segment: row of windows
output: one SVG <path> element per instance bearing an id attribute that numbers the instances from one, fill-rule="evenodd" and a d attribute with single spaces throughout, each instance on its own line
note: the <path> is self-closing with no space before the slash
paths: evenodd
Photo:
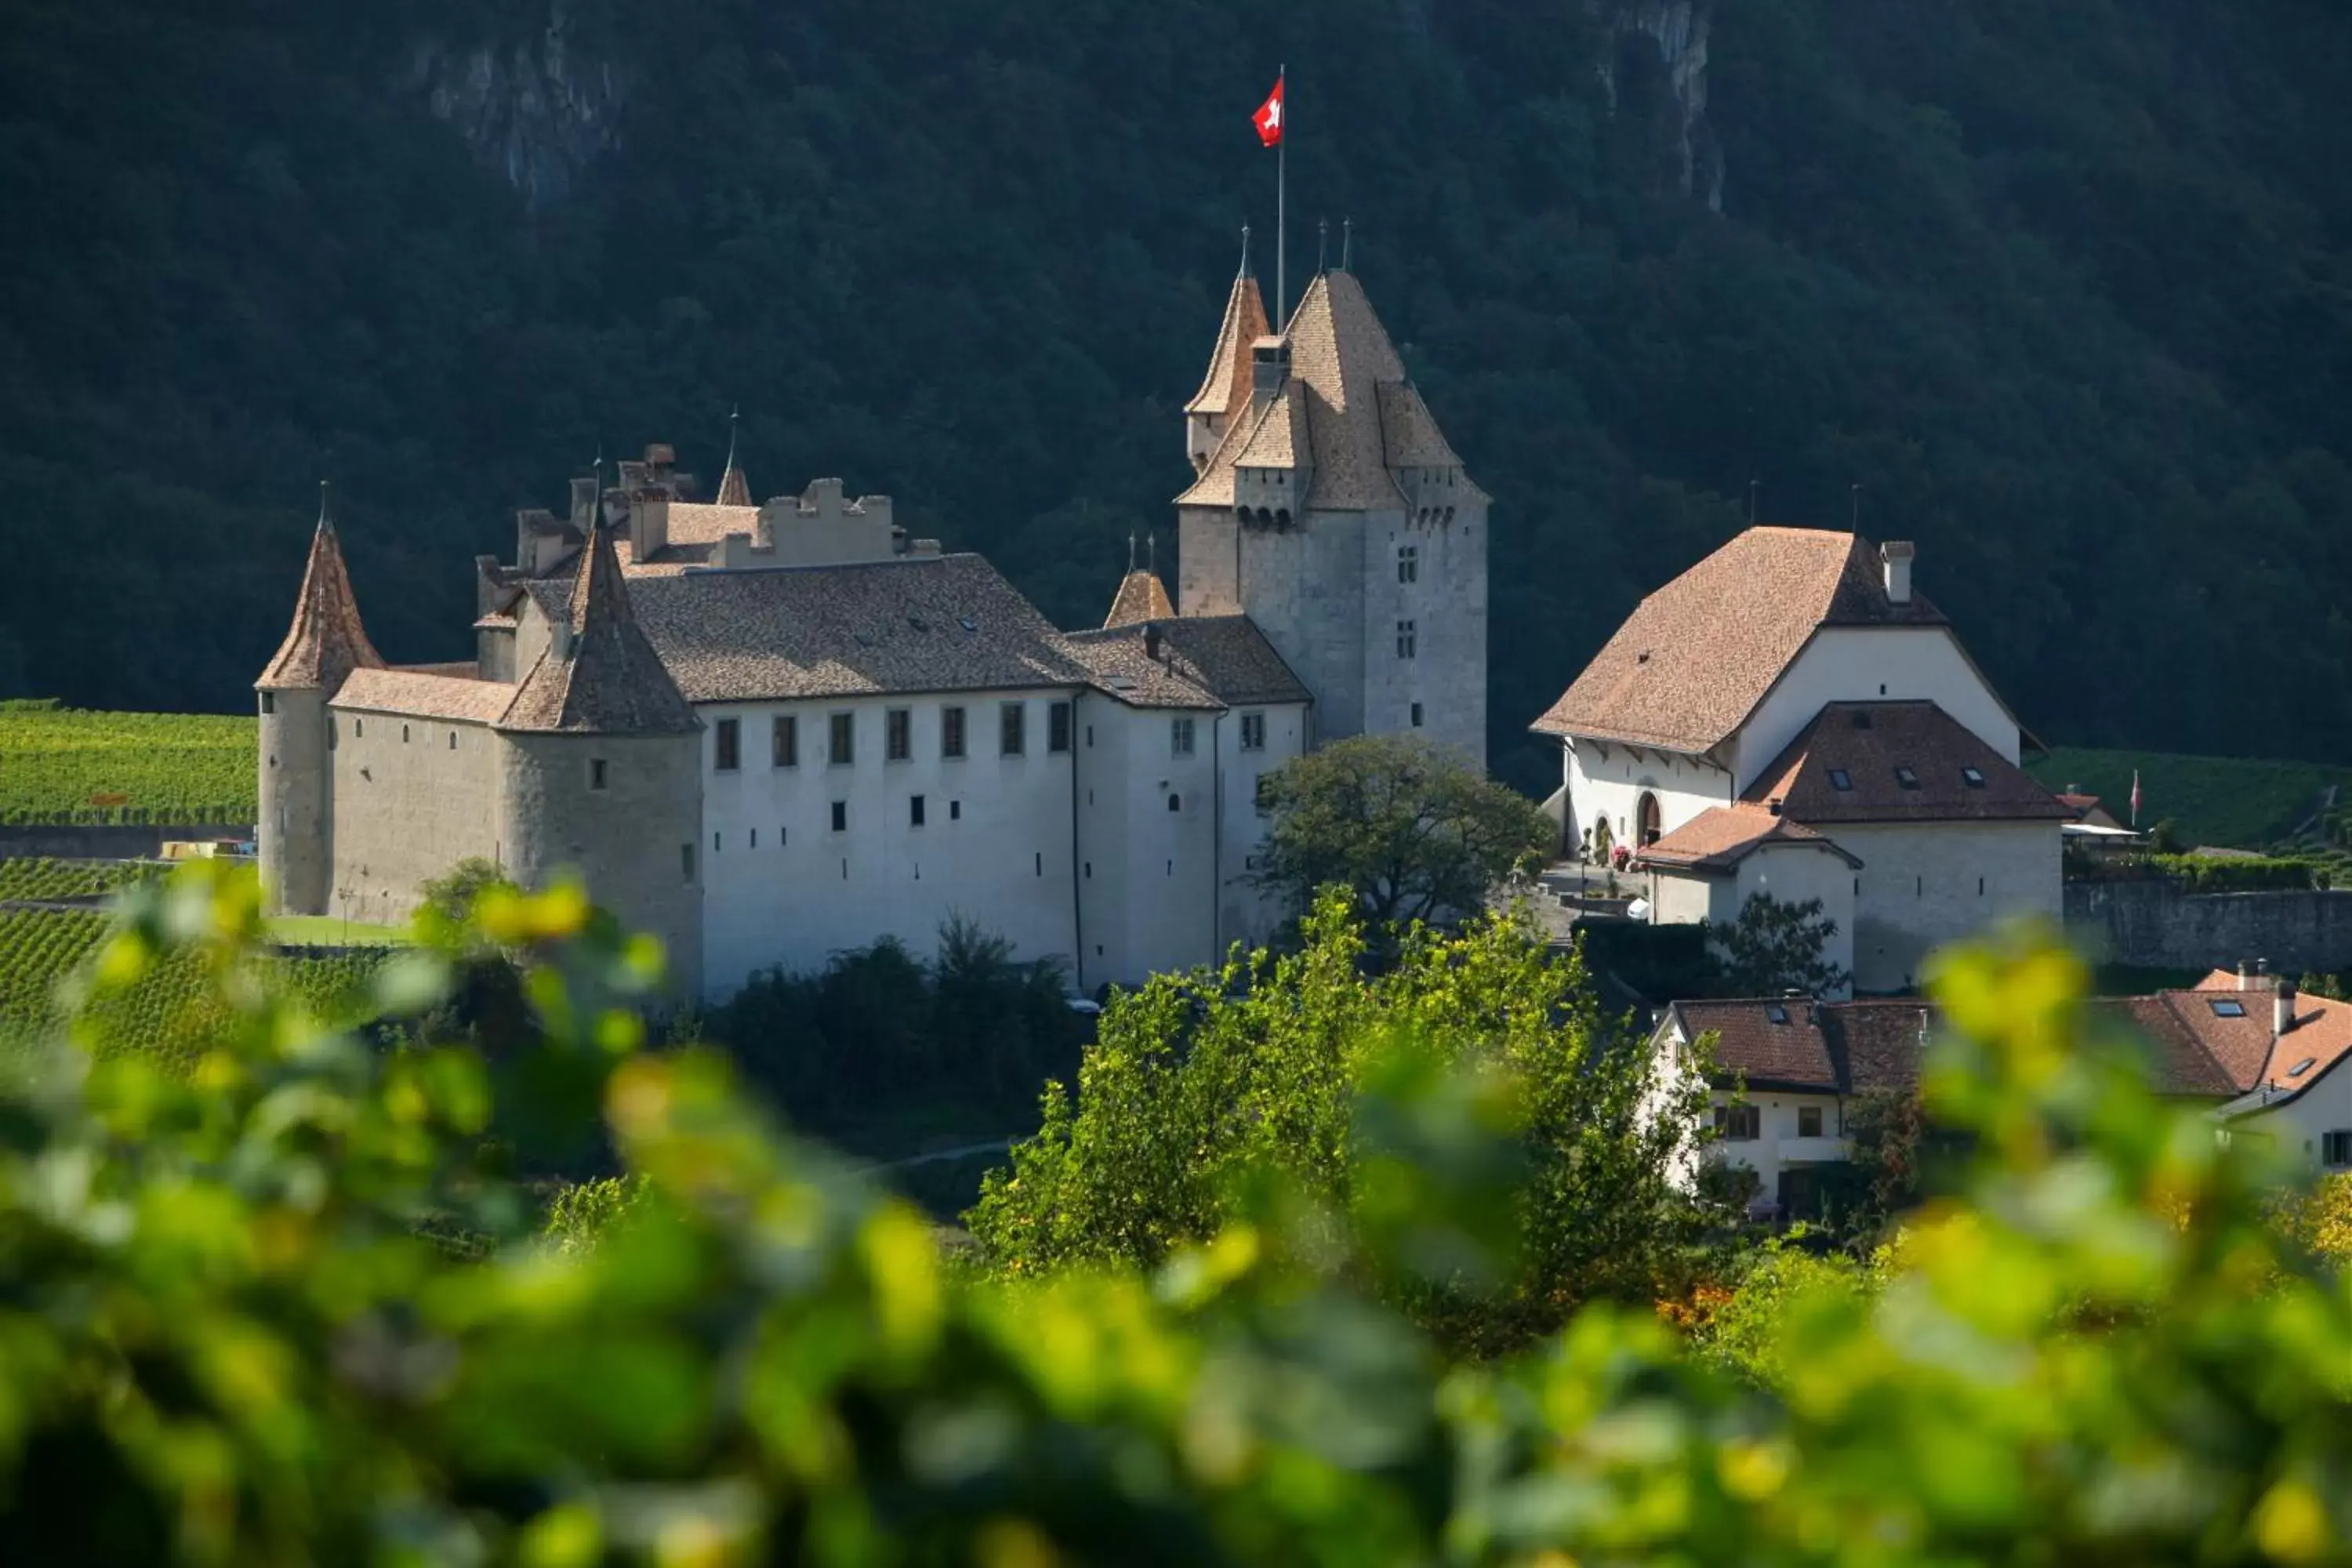
<path id="1" fill-rule="evenodd" d="M 800 761 L 798 716 L 780 715 L 772 719 L 771 765 L 775 768 L 797 767 Z M 885 759 L 902 763 L 912 758 L 911 709 L 895 708 L 885 711 Z M 855 763 L 855 713 L 840 712 L 828 715 L 827 762 L 836 767 Z M 719 718 L 714 728 L 714 771 L 740 772 L 741 762 L 740 720 Z M 1007 702 L 1000 705 L 1000 754 L 1008 756 L 1022 755 L 1025 749 L 1025 703 Z M 949 760 L 966 757 L 967 710 L 960 705 L 941 709 L 940 755 Z M 1048 752 L 1067 753 L 1073 741 L 1073 704 L 1065 700 L 1049 704 Z M 1265 744 L 1265 715 L 1261 711 L 1240 715 L 1240 747 L 1244 752 L 1262 751 Z M 1192 756 L 1196 749 L 1196 720 L 1187 715 L 1171 721 L 1171 754 Z M 1087 743 L 1093 745 L 1092 726 L 1088 726 Z M 1419 724 L 1419 704 L 1415 704 L 1414 724 Z"/>
<path id="2" fill-rule="evenodd" d="M 1727 1142 L 1752 1142 L 1761 1138 L 1760 1107 L 1753 1104 L 1739 1105 L 1718 1105 L 1714 1108 L 1714 1125 L 1721 1139 Z M 1817 1138 L 1823 1135 L 1823 1108 L 1816 1104 L 1798 1107 L 1796 1137 Z"/>
<path id="3" fill-rule="evenodd" d="M 1906 790 L 1919 790 L 1922 786 L 1918 773 L 1909 765 L 1895 765 L 1894 773 L 1898 787 Z M 1832 767 L 1827 771 L 1827 777 L 1832 788 L 1840 792 L 1851 792 L 1854 787 L 1850 771 Z M 1986 776 L 1980 769 L 1971 765 L 1962 765 L 1959 770 L 1963 784 L 1969 788 L 1979 789 L 1986 787 Z"/>
<path id="4" fill-rule="evenodd" d="M 689 842 L 679 845 L 682 879 L 690 885 L 696 875 L 696 844 Z M 835 829 L 840 832 L 845 826 L 845 803 L 835 802 L 834 806 Z M 1043 851 L 1034 853 L 1033 874 L 1040 879 L 1043 875 Z M 913 798 L 916 819 L 919 826 L 922 796 Z M 960 802 L 950 802 L 950 817 L 960 816 Z M 847 879 L 849 869 L 847 858 L 842 860 L 843 879 Z M 713 850 L 717 853 L 720 845 L 719 837 L 714 833 Z M 751 836 L 753 848 L 757 844 L 756 829 Z M 919 879 L 920 872 L 918 865 L 915 879 Z"/>
<path id="5" fill-rule="evenodd" d="M 856 756 L 856 714 L 849 711 L 828 714 L 826 760 L 832 766 L 853 766 Z M 800 763 L 799 717 L 781 714 L 771 719 L 771 767 L 797 767 Z M 1012 700 L 999 705 L 999 754 L 1016 757 L 1026 752 L 1026 703 Z M 904 762 L 912 759 L 912 710 L 894 707 L 885 711 L 885 761 Z M 741 721 L 730 716 L 718 720 L 714 727 L 714 771 L 739 772 L 741 765 Z M 940 709 L 940 756 L 949 760 L 961 759 L 968 754 L 968 720 L 965 707 L 951 704 Z M 1058 754 L 1071 751 L 1075 710 L 1068 700 L 1049 703 L 1047 751 Z"/>
<path id="6" fill-rule="evenodd" d="M 927 796 L 919 793 L 908 796 L 908 818 L 909 826 L 925 826 L 928 819 Z M 835 800 L 830 803 L 830 829 L 835 833 L 847 832 L 849 803 L 845 800 Z M 948 821 L 960 821 L 961 816 L 960 798 L 948 801 Z M 778 847 L 789 847 L 789 828 L 781 825 L 777 830 L 775 842 Z M 747 829 L 747 848 L 757 849 L 760 846 L 759 829 Z M 712 835 L 712 853 L 723 851 L 723 833 L 715 830 Z"/>
<path id="7" fill-rule="evenodd" d="M 332 750 L 338 749 L 339 723 L 331 716 L 327 731 L 328 749 Z M 355 718 L 352 721 L 353 739 L 364 738 L 364 719 Z M 447 748 L 453 750 L 458 749 L 458 731 L 454 727 L 446 733 Z M 404 745 L 412 740 L 412 726 L 404 721 L 401 726 L 401 741 Z M 274 694 L 264 692 L 264 712 L 274 712 Z"/>

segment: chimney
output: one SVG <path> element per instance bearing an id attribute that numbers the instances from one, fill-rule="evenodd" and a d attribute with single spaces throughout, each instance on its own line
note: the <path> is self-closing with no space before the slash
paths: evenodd
<path id="1" fill-rule="evenodd" d="M 1272 336 L 1257 339 L 1252 347 L 1252 409 L 1261 408 L 1280 392 L 1289 372 L 1290 353 L 1286 341 Z"/>
<path id="2" fill-rule="evenodd" d="M 1770 815 L 1775 817 L 1780 817 L 1783 812 L 1783 798 L 1776 795 L 1769 798 L 1768 802 L 1768 809 Z"/>
<path id="3" fill-rule="evenodd" d="M 1912 600 L 1912 565 L 1916 549 L 1912 542 L 1890 541 L 1880 546 L 1885 590 L 1891 603 L 1896 605 L 1908 605 Z"/>
<path id="4" fill-rule="evenodd" d="M 646 562 L 667 546 L 671 496 L 667 489 L 649 486 L 634 493 L 630 504 L 630 535 L 633 559 L 639 563 Z"/>
<path id="5" fill-rule="evenodd" d="M 2252 961 L 2242 958 L 2238 966 L 2238 989 L 2242 992 L 2254 989 L 2254 984 Z"/>
<path id="6" fill-rule="evenodd" d="M 2298 982 L 2282 974 L 2278 979 L 2274 991 L 2273 1025 L 2274 1040 L 2291 1031 L 2296 1025 L 2295 1009 L 2298 994 Z"/>
<path id="7" fill-rule="evenodd" d="M 2258 981 L 2268 977 L 2269 973 L 2268 962 L 2266 958 L 2259 957 L 2254 962 L 2254 971 Z"/>
<path id="8" fill-rule="evenodd" d="M 570 520 L 584 535 L 592 526 L 601 482 L 596 476 L 579 476 L 571 479 L 571 498 Z"/>

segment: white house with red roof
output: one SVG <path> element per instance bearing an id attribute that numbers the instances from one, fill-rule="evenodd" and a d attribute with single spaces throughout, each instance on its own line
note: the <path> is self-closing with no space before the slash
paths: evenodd
<path id="1" fill-rule="evenodd" d="M 1643 601 L 1533 730 L 1560 742 L 1564 784 L 1551 802 L 1569 844 L 1597 852 L 1622 847 L 1649 886 L 1654 920 L 1728 920 L 1756 892 L 1799 903 L 1818 897 L 1841 931 L 1830 957 L 1851 970 L 1860 992 L 1899 992 L 1916 985 L 1929 951 L 2007 915 L 2063 916 L 2061 827 L 2071 813 L 2018 765 L 2030 737 L 1970 658 L 1945 615 L 1913 586 L 1914 546 L 1829 531 L 1751 527 Z"/>

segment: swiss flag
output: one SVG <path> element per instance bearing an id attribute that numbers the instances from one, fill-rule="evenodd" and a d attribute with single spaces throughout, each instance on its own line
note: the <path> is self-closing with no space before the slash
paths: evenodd
<path id="1" fill-rule="evenodd" d="M 1285 121 L 1284 79 L 1278 77 L 1270 95 L 1253 117 L 1253 121 L 1264 145 L 1271 147 L 1282 142 Z"/>

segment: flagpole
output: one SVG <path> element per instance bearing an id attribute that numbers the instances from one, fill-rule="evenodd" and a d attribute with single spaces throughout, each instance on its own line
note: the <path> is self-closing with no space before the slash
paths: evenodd
<path id="1" fill-rule="evenodd" d="M 1285 331 L 1286 323 L 1283 315 L 1286 289 L 1286 152 L 1290 118 L 1286 91 L 1286 65 L 1278 67 L 1277 81 L 1280 107 L 1277 143 L 1277 237 L 1274 331 L 1278 333 Z"/>

